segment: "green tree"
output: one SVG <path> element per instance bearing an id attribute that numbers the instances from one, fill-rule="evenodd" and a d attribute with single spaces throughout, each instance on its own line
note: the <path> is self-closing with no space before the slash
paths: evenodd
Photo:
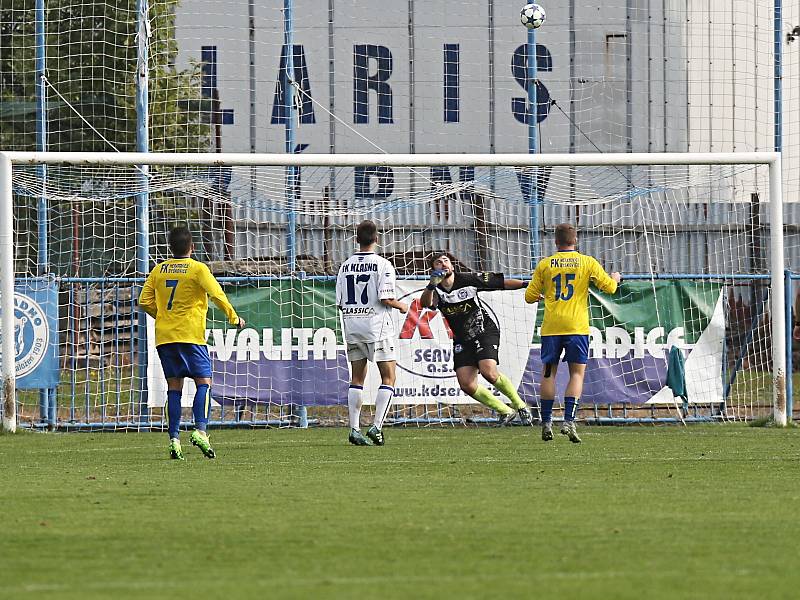
<path id="1" fill-rule="evenodd" d="M 135 0 L 45 0 L 48 151 L 136 151 L 136 100 L 137 40 L 138 20 Z M 149 148 L 152 152 L 208 151 L 212 145 L 210 104 L 201 94 L 201 65 L 196 61 L 183 70 L 176 67 L 178 48 L 175 36 L 176 0 L 153 0 L 149 8 L 148 72 Z M 50 201 L 50 268 L 58 274 L 73 275 L 131 274 L 135 249 L 134 196 L 123 197 L 107 205 L 86 200 Z M 0 148 L 11 150 L 36 150 L 35 53 L 36 46 L 34 0 L 0 0 Z M 36 198 L 20 195 L 15 198 L 18 268 L 23 273 L 35 272 L 38 238 Z M 164 229 L 159 220 L 197 218 L 196 211 L 186 211 L 187 197 L 152 193 L 152 231 Z M 91 197 L 92 175 L 83 174 L 74 183 L 80 196 Z M 69 172 L 51 168 L 47 180 L 64 184 Z M 123 186 L 132 194 L 136 180 L 130 176 Z M 151 243 L 161 243 L 160 237 L 154 237 Z"/>
<path id="2" fill-rule="evenodd" d="M 138 25 L 135 0 L 78 1 L 74 0 L 46 0 L 46 55 L 48 148 L 55 151 L 135 151 L 137 124 L 135 106 L 137 38 Z M 149 13 L 152 36 L 149 41 L 149 119 L 150 151 L 204 151 L 210 148 L 210 126 L 207 114 L 198 108 L 202 106 L 199 62 L 181 71 L 175 67 L 178 50 L 175 38 L 175 11 L 179 0 L 156 0 L 150 7 Z M 0 129 L 0 146 L 7 149 L 30 150 L 35 149 L 35 29 L 33 0 L 0 0 L 0 115 L 3 125 Z"/>

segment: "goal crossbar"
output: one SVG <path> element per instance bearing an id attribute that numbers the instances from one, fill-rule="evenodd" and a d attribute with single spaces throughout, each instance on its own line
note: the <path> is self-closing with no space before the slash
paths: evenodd
<path id="1" fill-rule="evenodd" d="M 688 153 L 608 153 L 586 154 L 527 154 L 521 153 L 493 154 L 287 154 L 209 153 L 138 153 L 126 152 L 114 153 L 92 152 L 0 152 L 4 156 L 14 164 L 109 165 L 181 165 L 248 166 L 328 166 L 332 167 L 375 166 L 419 167 L 430 166 L 509 166 L 514 167 L 541 166 L 674 165 L 775 164 L 780 162 L 780 153 L 770 152 Z"/>

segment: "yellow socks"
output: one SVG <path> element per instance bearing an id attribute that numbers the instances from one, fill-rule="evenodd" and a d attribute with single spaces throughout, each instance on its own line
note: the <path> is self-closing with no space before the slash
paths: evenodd
<path id="1" fill-rule="evenodd" d="M 525 407 L 526 405 L 522 400 L 513 386 L 510 380 L 506 376 L 501 373 L 494 384 L 495 387 L 510 400 L 512 405 L 515 410 L 518 410 Z"/>
<path id="2" fill-rule="evenodd" d="M 476 400 L 499 413 L 508 414 L 513 411 L 499 399 L 494 396 L 488 389 L 482 386 L 478 385 L 477 389 L 472 397 Z"/>

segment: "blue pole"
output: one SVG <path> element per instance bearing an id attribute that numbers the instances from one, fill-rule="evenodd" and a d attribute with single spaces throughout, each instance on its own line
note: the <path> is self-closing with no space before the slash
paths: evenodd
<path id="1" fill-rule="evenodd" d="M 782 16 L 782 0 L 774 0 L 774 21 L 773 25 L 774 47 L 774 152 L 782 152 L 782 122 L 783 118 L 782 101 L 782 45 L 783 39 Z M 786 401 L 787 420 L 791 423 L 793 419 L 793 406 L 792 395 L 793 391 L 792 378 L 792 325 L 791 321 L 792 301 L 792 280 L 788 271 L 786 271 L 785 303 L 786 307 L 786 383 L 785 387 L 787 396 Z"/>
<path id="2" fill-rule="evenodd" d="M 774 0 L 774 111 L 774 152 L 782 152 L 782 0 Z"/>
<path id="3" fill-rule="evenodd" d="M 293 30 L 293 0 L 284 0 L 284 42 L 286 49 L 286 71 L 284 75 L 285 95 L 285 153 L 295 153 L 295 118 L 294 95 Z M 294 209 L 296 198 L 297 166 L 287 167 L 286 173 L 287 185 L 286 196 L 289 209 L 287 227 L 287 252 L 289 273 L 295 272 L 297 251 L 296 244 L 296 213 Z"/>
<path id="4" fill-rule="evenodd" d="M 36 41 L 35 58 L 36 82 L 35 90 L 36 96 L 36 143 L 37 151 L 42 152 L 47 151 L 47 128 L 45 79 L 46 57 L 45 0 L 35 0 L 35 37 Z M 46 194 L 47 168 L 43 163 L 37 166 L 37 171 L 41 184 L 41 194 L 38 201 L 38 241 L 37 274 L 44 277 L 49 271 L 48 242 L 48 208 Z M 51 427 L 55 425 L 54 421 L 49 417 L 54 413 L 54 407 L 50 407 L 51 399 L 55 399 L 55 392 L 48 389 L 39 389 L 39 400 L 40 418 L 42 422 L 47 422 Z"/>
<path id="5" fill-rule="evenodd" d="M 138 39 L 136 85 L 136 106 L 137 128 L 136 148 L 138 152 L 149 152 L 148 77 L 148 0 L 137 0 L 138 25 L 137 32 Z M 136 244 L 137 248 L 136 261 L 136 272 L 141 275 L 147 275 L 149 268 L 149 214 L 148 165 L 140 165 L 140 178 L 143 192 L 137 194 L 136 211 Z M 143 422 L 149 421 L 147 378 L 147 319 L 144 311 L 138 311 L 137 326 L 138 375 L 140 379 L 140 417 Z"/>
<path id="6" fill-rule="evenodd" d="M 787 420 L 790 424 L 793 420 L 793 373 L 792 354 L 793 334 L 792 317 L 793 279 L 789 270 L 785 270 L 785 300 L 786 344 L 786 402 Z"/>
<path id="7" fill-rule="evenodd" d="M 537 90 L 536 82 L 537 74 L 536 29 L 527 29 L 527 38 L 528 120 L 528 150 L 530 154 L 538 153 L 537 127 L 538 113 Z M 526 199 L 529 204 L 530 216 L 531 270 L 534 270 L 539 254 L 539 202 L 536 176 L 527 173 L 526 177 L 531 177 L 529 184 L 529 198 Z"/>
<path id="8" fill-rule="evenodd" d="M 35 62 L 36 76 L 36 141 L 37 151 L 42 152 L 47 151 L 47 128 L 46 105 L 45 74 L 46 64 L 45 9 L 44 0 L 36 0 L 35 7 L 35 20 L 36 54 Z M 47 169 L 46 165 L 40 164 L 37 169 L 42 185 L 42 193 L 39 199 L 38 208 L 38 275 L 44 275 L 49 271 L 48 242 L 48 229 L 47 225 L 48 215 L 46 193 L 46 183 Z"/>
<path id="9" fill-rule="evenodd" d="M 294 153 L 296 148 L 295 137 L 294 76 L 293 12 L 293 0 L 284 0 L 284 43 L 286 50 L 286 71 L 284 75 L 285 97 L 285 153 Z M 297 245 L 296 236 L 296 215 L 295 208 L 298 172 L 297 167 L 291 166 L 286 168 L 286 196 L 288 207 L 287 234 L 287 249 L 288 273 L 290 277 L 296 272 Z M 307 427 L 307 413 L 298 415 L 301 427 Z M 296 404 L 289 404 L 290 415 L 295 414 Z"/>

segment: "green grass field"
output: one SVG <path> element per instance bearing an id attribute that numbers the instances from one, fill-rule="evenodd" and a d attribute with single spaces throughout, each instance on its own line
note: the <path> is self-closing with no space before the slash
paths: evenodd
<path id="1" fill-rule="evenodd" d="M 386 448 L 357 448 L 346 445 L 344 429 L 212 431 L 219 459 L 208 461 L 184 439 L 185 463 L 167 460 L 165 434 L 22 434 L 0 436 L 0 502 L 5 522 L 0 531 L 0 597 L 5 598 L 347 598 L 600 598 L 604 599 L 715 598 L 797 598 L 800 585 L 800 523 L 796 512 L 800 498 L 800 431 L 720 425 L 680 427 L 580 428 L 585 443 L 574 446 L 561 437 L 546 445 L 538 439 L 538 429 L 388 429 Z"/>

